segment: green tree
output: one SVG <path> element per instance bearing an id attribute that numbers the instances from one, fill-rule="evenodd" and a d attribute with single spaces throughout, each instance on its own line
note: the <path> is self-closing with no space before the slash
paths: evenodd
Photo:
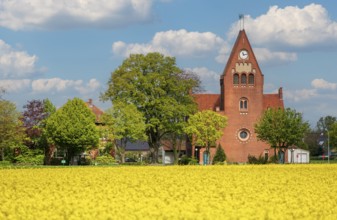
<path id="1" fill-rule="evenodd" d="M 308 122 L 303 121 L 302 114 L 295 111 L 289 108 L 285 109 L 277 108 L 279 109 L 270 109 L 266 110 L 259 121 L 255 126 L 255 133 L 257 134 L 257 138 L 270 144 L 273 149 L 274 147 L 274 155 L 276 158 L 276 149 L 284 153 L 287 148 L 291 146 L 304 146 L 303 140 L 305 136 L 309 131 L 310 128 Z"/>
<path id="2" fill-rule="evenodd" d="M 322 146 L 318 143 L 321 137 L 322 132 L 320 132 L 317 130 L 310 130 L 306 135 L 304 139 L 305 144 L 308 146 L 308 150 L 310 151 L 310 156 L 316 156 L 321 155 L 323 154 L 323 150 Z"/>
<path id="3" fill-rule="evenodd" d="M 329 140 L 330 150 L 333 149 L 337 149 L 337 122 L 335 122 L 335 123 L 331 125 L 329 132 L 328 130 L 329 134 Z M 327 147 L 327 142 L 326 145 Z"/>
<path id="4" fill-rule="evenodd" d="M 331 129 L 333 124 L 337 122 L 337 121 L 336 117 L 330 116 L 324 116 L 326 117 L 322 117 L 318 120 L 317 124 L 317 128 L 318 132 L 326 132 L 326 131 Z"/>
<path id="5" fill-rule="evenodd" d="M 209 156 L 210 151 L 210 147 L 223 135 L 223 130 L 227 125 L 227 117 L 210 110 L 206 110 L 197 113 L 189 117 L 187 125 L 184 130 L 190 136 L 192 140 L 192 145 L 198 145 L 206 148 L 206 152 Z"/>
<path id="6" fill-rule="evenodd" d="M 98 131 L 95 124 L 95 116 L 89 108 L 85 105 L 84 101 L 78 98 L 75 98 L 69 101 L 49 117 L 46 123 L 46 133 L 49 138 L 57 145 L 67 150 L 67 162 L 69 163 L 75 154 L 84 150 L 89 146 L 97 145 L 99 140 L 99 136 Z"/>
<path id="7" fill-rule="evenodd" d="M 4 160 L 4 153 L 6 148 L 12 148 L 17 147 L 17 146 L 22 144 L 25 137 L 24 132 L 22 128 L 22 121 L 18 118 L 20 118 L 20 114 L 16 109 L 16 108 L 15 104 L 7 100 L 0 99 L 0 104 L 0 157 L 0 161 Z"/>
<path id="8" fill-rule="evenodd" d="M 175 131 L 177 121 L 180 121 L 197 110 L 197 107 L 190 93 L 200 87 L 200 82 L 196 76 L 191 73 L 182 71 L 176 64 L 175 58 L 171 57 L 167 57 L 158 53 L 150 53 L 146 55 L 138 54 L 130 55 L 111 75 L 109 82 L 107 91 L 101 95 L 101 99 L 106 100 L 111 100 L 113 105 L 117 102 L 122 102 L 135 105 L 140 112 L 144 114 L 146 127 L 145 132 L 148 138 L 148 142 L 152 153 L 152 163 L 158 163 L 158 151 L 160 146 L 160 142 L 163 136 L 167 134 Z"/>
<path id="9" fill-rule="evenodd" d="M 215 164 L 219 162 L 224 162 L 226 159 L 226 155 L 224 150 L 220 144 L 219 144 L 216 150 L 216 152 L 213 159 L 213 164 Z"/>
<path id="10" fill-rule="evenodd" d="M 129 141 L 133 142 L 139 140 L 146 140 L 145 129 L 146 127 L 143 114 L 137 110 L 137 107 L 131 104 L 127 104 L 120 102 L 116 102 L 112 108 L 107 110 L 102 117 L 103 121 L 108 128 L 110 134 L 111 133 L 115 143 L 116 148 L 116 152 L 121 159 L 121 162 L 124 163 L 125 161 L 125 152 L 126 146 Z"/>

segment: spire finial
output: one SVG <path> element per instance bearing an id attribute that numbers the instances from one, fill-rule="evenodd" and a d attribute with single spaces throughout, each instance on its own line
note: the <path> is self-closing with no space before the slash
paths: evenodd
<path id="1" fill-rule="evenodd" d="M 240 30 L 244 30 L 244 16 L 245 18 L 244 14 L 239 14 L 240 26 Z"/>

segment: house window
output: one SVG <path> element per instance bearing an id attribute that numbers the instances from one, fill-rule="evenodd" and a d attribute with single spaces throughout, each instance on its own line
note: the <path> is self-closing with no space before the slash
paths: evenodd
<path id="1" fill-rule="evenodd" d="M 235 73 L 233 76 L 233 84 L 235 85 L 239 84 L 239 74 Z"/>
<path id="2" fill-rule="evenodd" d="M 248 82 L 250 85 L 254 85 L 254 74 L 250 73 L 252 74 L 249 74 Z"/>
<path id="3" fill-rule="evenodd" d="M 241 77 L 241 84 L 246 84 L 247 82 L 247 78 L 246 74 L 242 74 Z"/>
<path id="4" fill-rule="evenodd" d="M 247 111 L 248 109 L 248 100 L 245 98 L 241 98 L 240 101 L 240 111 Z"/>

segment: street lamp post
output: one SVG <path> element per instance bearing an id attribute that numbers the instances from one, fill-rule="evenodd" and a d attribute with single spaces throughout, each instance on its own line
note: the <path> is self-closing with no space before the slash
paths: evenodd
<path id="1" fill-rule="evenodd" d="M 329 131 L 330 130 L 326 129 L 328 136 L 328 163 L 330 163 L 330 149 L 329 136 Z"/>

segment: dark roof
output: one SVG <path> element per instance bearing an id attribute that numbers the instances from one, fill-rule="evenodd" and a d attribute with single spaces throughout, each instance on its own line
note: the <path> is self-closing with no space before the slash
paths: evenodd
<path id="1" fill-rule="evenodd" d="M 145 141 L 140 141 L 132 142 L 128 141 L 126 147 L 126 151 L 147 151 L 149 150 L 149 146 L 147 142 Z"/>

